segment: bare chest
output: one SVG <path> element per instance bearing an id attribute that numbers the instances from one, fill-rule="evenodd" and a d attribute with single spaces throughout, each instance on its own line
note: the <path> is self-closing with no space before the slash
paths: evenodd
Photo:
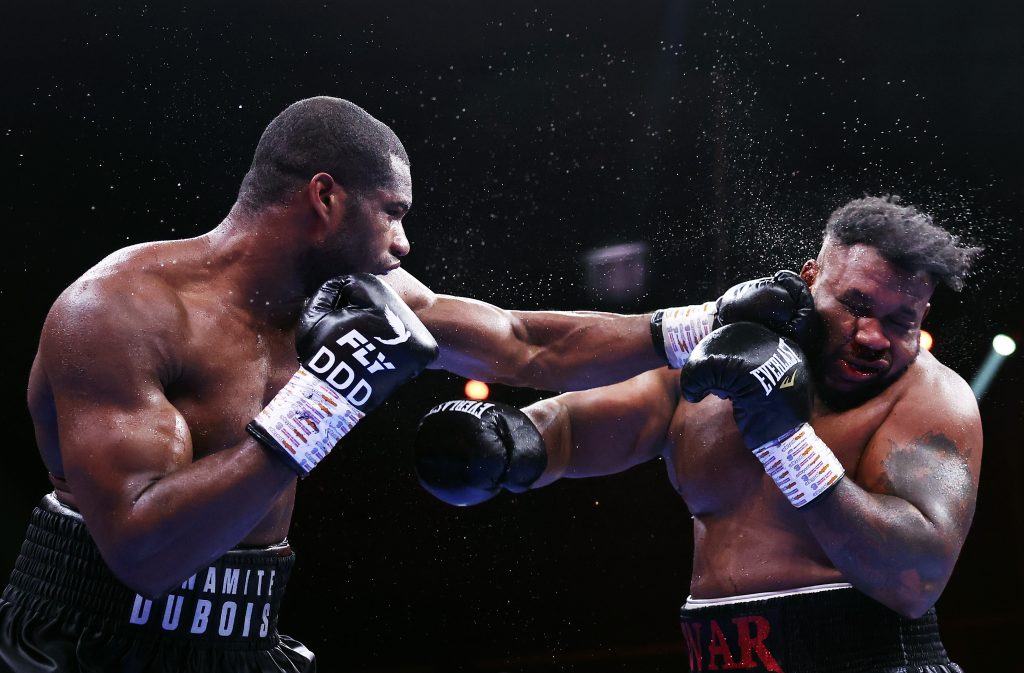
<path id="1" fill-rule="evenodd" d="M 202 312 L 192 320 L 183 343 L 179 344 L 179 367 L 167 390 L 168 399 L 184 417 L 191 435 L 194 455 L 198 458 L 236 444 L 246 437 L 245 427 L 287 381 L 298 367 L 292 333 L 269 329 L 259 329 L 231 316 Z"/>
<path id="2" fill-rule="evenodd" d="M 700 403 L 677 413 L 671 428 L 668 446 L 670 477 L 692 512 L 696 515 L 731 511 L 740 506 L 762 506 L 789 511 L 789 505 L 776 492 L 760 463 L 745 445 L 733 419 L 731 402 L 710 396 Z M 893 401 L 884 395 L 854 409 L 840 413 L 816 413 L 810 422 L 818 435 L 838 457 L 849 475 L 855 478 L 863 452 L 891 409 Z"/>

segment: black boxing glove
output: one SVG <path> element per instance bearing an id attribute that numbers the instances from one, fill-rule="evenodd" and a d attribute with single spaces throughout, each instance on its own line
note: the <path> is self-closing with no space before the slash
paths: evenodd
<path id="1" fill-rule="evenodd" d="M 289 381 L 245 429 L 259 441 L 279 454 L 301 476 L 305 476 L 363 416 L 382 404 L 395 389 L 416 376 L 438 356 L 438 346 L 423 324 L 393 290 L 372 274 L 355 274 L 336 277 L 324 283 L 306 305 L 297 329 L 296 344 L 300 367 Z"/>
<path id="2" fill-rule="evenodd" d="M 460 506 L 477 504 L 493 497 L 502 489 L 517 492 L 525 491 L 543 472 L 547 464 L 547 451 L 540 433 L 529 418 L 517 408 L 499 403 L 459 400 L 443 403 L 431 409 L 419 424 L 414 443 L 416 472 L 420 482 L 427 491 L 447 503 Z"/>
<path id="3" fill-rule="evenodd" d="M 804 280 L 796 273 L 782 269 L 770 277 L 761 278 L 735 285 L 725 292 L 717 301 L 716 328 L 741 321 L 755 322 L 794 340 L 805 350 L 817 327 L 817 316 L 810 291 Z"/>
<path id="4" fill-rule="evenodd" d="M 804 349 L 815 343 L 817 332 L 817 316 L 809 289 L 799 275 L 791 271 L 783 270 L 771 276 L 744 282 L 733 286 L 714 302 L 660 310 L 654 313 L 651 322 L 652 339 L 672 367 L 682 367 L 697 344 L 714 329 L 734 322 L 747 321 L 759 323 L 785 336 L 796 339 Z"/>
<path id="5" fill-rule="evenodd" d="M 745 445 L 753 451 L 791 503 L 799 508 L 826 491 L 844 475 L 844 469 L 836 457 L 816 435 L 808 422 L 811 416 L 813 393 L 809 368 L 802 350 L 794 341 L 757 324 L 746 322 L 738 322 L 715 330 L 694 348 L 680 374 L 683 394 L 689 402 L 697 403 L 710 393 L 732 401 L 734 418 L 743 436 Z"/>

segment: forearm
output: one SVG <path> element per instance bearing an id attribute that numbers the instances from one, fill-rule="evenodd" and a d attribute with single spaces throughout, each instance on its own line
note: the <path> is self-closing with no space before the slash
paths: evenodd
<path id="1" fill-rule="evenodd" d="M 644 371 L 665 366 L 667 362 L 663 354 L 657 350 L 651 337 L 649 315 L 622 315 L 596 312 L 508 311 L 466 300 L 459 300 L 473 320 L 460 319 L 457 324 L 445 326 L 431 325 L 442 349 L 441 356 L 434 365 L 466 377 L 510 385 L 557 391 L 588 389 L 624 380 Z"/>
<path id="2" fill-rule="evenodd" d="M 243 540 L 267 515 L 274 503 L 294 485 L 295 473 L 251 438 L 238 446 L 203 458 L 169 474 L 153 480 L 119 509 L 101 548 L 107 561 L 122 581 L 146 595 L 157 595 L 185 579 L 197 569 L 219 557 Z"/>
<path id="3" fill-rule="evenodd" d="M 404 273 L 394 272 L 387 279 L 416 312 L 441 346 L 441 354 L 433 366 L 470 378 L 555 391 L 583 390 L 621 382 L 644 372 L 669 365 L 681 368 L 694 346 L 717 325 L 735 321 L 756 321 L 784 333 L 804 334 L 814 307 L 805 283 L 789 271 L 735 286 L 717 300 L 666 309 L 651 314 L 627 315 L 597 312 L 510 311 L 473 299 L 435 294 Z"/>
<path id="4" fill-rule="evenodd" d="M 959 548 L 950 549 L 938 527 L 909 502 L 898 497 L 867 492 L 850 479 L 841 479 L 832 490 L 799 510 L 824 551 L 849 582 L 861 591 L 898 612 L 908 616 L 918 616 L 934 604 L 949 578 Z"/>
<path id="5" fill-rule="evenodd" d="M 520 338 L 527 343 L 543 346 L 514 373 L 517 384 L 551 390 L 584 390 L 623 381 L 645 371 L 665 366 L 667 362 L 663 352 L 657 349 L 651 337 L 650 315 L 622 315 L 594 312 L 561 313 L 555 312 L 514 312 L 525 332 Z"/>
<path id="6" fill-rule="evenodd" d="M 532 488 L 545 486 L 561 478 L 582 478 L 615 474 L 652 459 L 659 454 L 677 406 L 676 372 L 661 368 L 611 386 L 567 393 L 540 401 L 527 407 L 523 410 L 538 429 L 543 439 L 548 458 L 545 472 L 533 483 Z"/>
<path id="7" fill-rule="evenodd" d="M 684 366 L 694 348 L 718 325 L 747 320 L 762 323 L 781 334 L 806 335 L 810 328 L 813 303 L 804 282 L 791 272 L 781 272 L 775 276 L 739 284 L 715 301 L 663 309 L 651 314 L 633 316 L 588 312 L 565 313 L 551 312 L 511 312 L 520 342 L 539 346 L 534 354 L 511 373 L 513 378 L 501 382 L 556 390 L 582 390 L 620 382 L 647 371 L 669 365 L 676 368 Z"/>

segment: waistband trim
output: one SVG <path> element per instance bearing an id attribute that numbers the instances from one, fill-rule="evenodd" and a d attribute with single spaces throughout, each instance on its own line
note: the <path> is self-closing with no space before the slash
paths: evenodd
<path id="1" fill-rule="evenodd" d="M 718 598 L 698 599 L 688 596 L 682 609 L 698 609 L 706 607 L 730 605 L 762 600 L 842 589 L 852 589 L 852 585 L 848 583 L 828 583 L 785 590 L 764 592 L 738 595 Z"/>
<path id="2" fill-rule="evenodd" d="M 683 607 L 680 612 L 680 625 L 687 647 L 691 672 L 710 671 L 736 668 L 755 673 L 956 673 L 961 670 L 950 661 L 941 641 L 934 607 L 916 620 L 904 617 L 855 589 L 832 585 L 816 585 L 768 597 L 730 597 L 730 602 Z"/>

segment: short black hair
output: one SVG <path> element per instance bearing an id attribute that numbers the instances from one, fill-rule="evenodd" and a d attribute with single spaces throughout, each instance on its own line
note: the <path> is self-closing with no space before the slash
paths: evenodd
<path id="1" fill-rule="evenodd" d="M 902 205 L 900 196 L 884 195 L 879 197 L 869 196 L 853 200 L 834 211 L 830 216 L 825 227 L 825 238 L 834 240 L 846 246 L 861 243 L 875 247 L 883 257 L 899 267 L 912 272 L 925 271 L 957 292 L 961 289 L 974 261 L 982 252 L 983 248 L 962 245 L 958 238 L 933 222 L 931 217 L 910 205 Z"/>
<path id="2" fill-rule="evenodd" d="M 392 175 L 391 154 L 409 163 L 405 148 L 391 129 L 354 103 L 339 98 L 319 96 L 297 101 L 289 106 L 270 122 L 258 142 L 250 168 L 243 180 L 238 195 L 238 202 L 253 211 L 280 202 L 319 172 L 327 172 L 346 189 L 361 193 L 389 184 Z"/>

